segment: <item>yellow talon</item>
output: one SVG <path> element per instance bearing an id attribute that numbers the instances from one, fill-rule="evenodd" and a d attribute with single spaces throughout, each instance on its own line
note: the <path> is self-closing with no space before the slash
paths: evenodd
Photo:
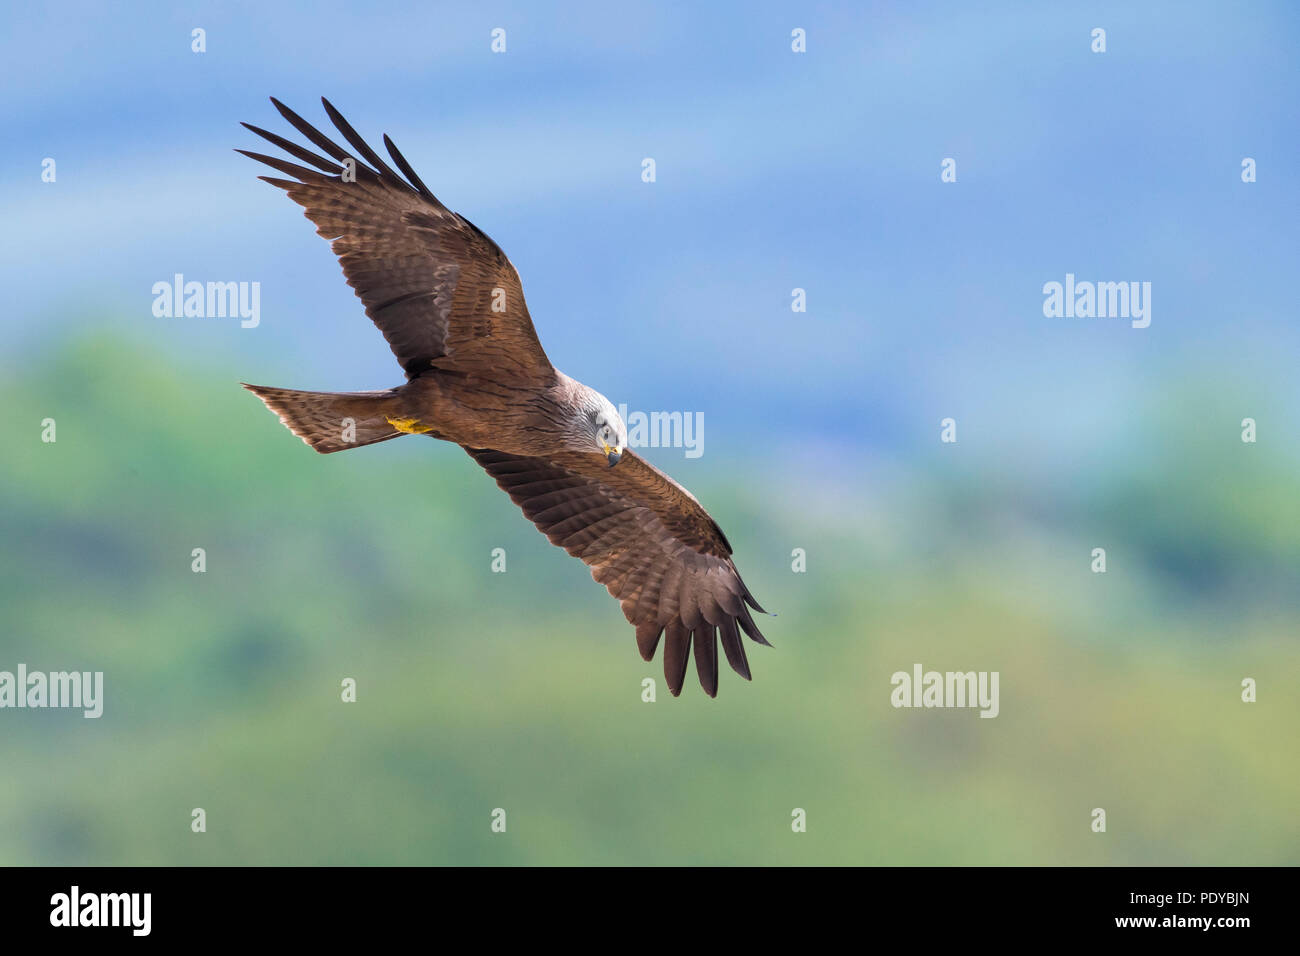
<path id="1" fill-rule="evenodd" d="M 417 419 L 413 418 L 403 418 L 397 419 L 386 416 L 387 422 L 394 428 L 400 432 L 408 434 L 421 434 L 430 432 L 434 429 L 431 426 L 427 427 L 421 427 Z"/>

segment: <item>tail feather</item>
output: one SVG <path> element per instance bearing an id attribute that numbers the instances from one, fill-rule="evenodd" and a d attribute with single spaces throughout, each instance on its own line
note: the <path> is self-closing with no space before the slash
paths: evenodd
<path id="1" fill-rule="evenodd" d="M 243 387 L 252 392 L 266 404 L 288 428 L 316 451 L 325 454 L 384 441 L 401 436 L 404 432 L 393 426 L 393 420 L 401 420 L 403 401 L 395 390 L 349 393 L 302 391 L 241 383 Z"/>

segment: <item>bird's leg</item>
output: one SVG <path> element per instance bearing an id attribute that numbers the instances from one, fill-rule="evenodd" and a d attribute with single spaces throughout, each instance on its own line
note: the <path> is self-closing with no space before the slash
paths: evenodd
<path id="1" fill-rule="evenodd" d="M 387 417 L 386 420 L 395 430 L 408 434 L 424 434 L 433 431 L 433 426 L 424 426 L 415 418 L 399 418 Z"/>

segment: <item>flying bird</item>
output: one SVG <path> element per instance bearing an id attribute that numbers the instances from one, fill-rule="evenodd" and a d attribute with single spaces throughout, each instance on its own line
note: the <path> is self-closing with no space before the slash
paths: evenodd
<path id="1" fill-rule="evenodd" d="M 410 435 L 424 435 L 461 445 L 550 541 L 590 566 L 593 577 L 619 601 L 644 661 L 652 660 L 662 636 L 664 675 L 674 697 L 681 693 L 692 647 L 699 681 L 710 697 L 717 695 L 719 639 L 728 664 L 747 681 L 751 676 L 741 633 L 767 646 L 749 610 L 763 611 L 739 576 L 726 535 L 690 492 L 627 448 L 627 427 L 608 398 L 551 366 L 531 321 L 517 271 L 492 239 L 435 198 L 386 134 L 383 143 L 400 174 L 373 150 L 326 99 L 323 108 L 349 147 L 340 146 L 273 97 L 275 108 L 321 155 L 265 129 L 241 124 L 307 166 L 255 152 L 237 150 L 290 178 L 258 177 L 289 194 L 332 247 L 347 279 L 405 371 L 406 383 L 387 390 L 355 393 L 305 391 L 243 384 L 316 452 L 331 453 Z"/>

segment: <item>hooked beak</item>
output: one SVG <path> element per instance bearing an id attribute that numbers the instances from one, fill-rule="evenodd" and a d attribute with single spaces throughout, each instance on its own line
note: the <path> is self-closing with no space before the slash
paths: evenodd
<path id="1" fill-rule="evenodd" d="M 609 465 L 612 469 L 621 460 L 622 454 L 621 450 L 606 445 L 605 448 Z"/>

